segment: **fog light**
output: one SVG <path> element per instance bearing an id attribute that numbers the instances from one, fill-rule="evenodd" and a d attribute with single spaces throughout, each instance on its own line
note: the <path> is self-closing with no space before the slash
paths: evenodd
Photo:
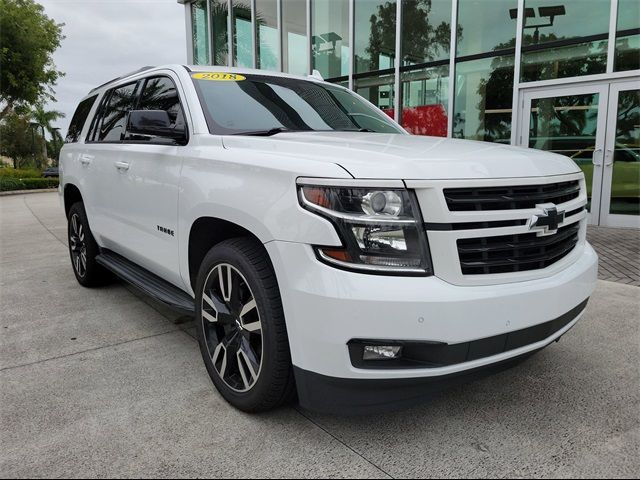
<path id="1" fill-rule="evenodd" d="M 364 346 L 363 361 L 374 360 L 387 360 L 399 358 L 401 356 L 402 346 Z"/>

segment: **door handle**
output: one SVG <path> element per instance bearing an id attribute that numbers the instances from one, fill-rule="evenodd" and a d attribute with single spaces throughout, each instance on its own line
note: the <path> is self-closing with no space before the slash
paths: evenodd
<path id="1" fill-rule="evenodd" d="M 593 165 L 598 166 L 602 166 L 602 161 L 597 162 L 597 157 L 598 157 L 597 153 L 603 151 L 602 148 L 598 148 L 593 151 L 592 160 Z"/>
<path id="2" fill-rule="evenodd" d="M 614 153 L 612 149 L 608 149 L 606 150 L 605 159 L 605 166 L 609 166 L 613 165 L 614 161 L 613 154 Z"/>
<path id="3" fill-rule="evenodd" d="M 129 169 L 130 165 L 129 163 L 117 161 L 114 165 L 118 170 L 125 171 Z"/>
<path id="4" fill-rule="evenodd" d="M 80 163 L 84 166 L 88 166 L 92 161 L 94 157 L 90 155 L 82 154 L 80 157 Z"/>

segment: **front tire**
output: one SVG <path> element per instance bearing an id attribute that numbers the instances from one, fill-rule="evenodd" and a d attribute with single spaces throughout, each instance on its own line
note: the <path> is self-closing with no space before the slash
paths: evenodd
<path id="1" fill-rule="evenodd" d="M 202 262 L 196 282 L 196 322 L 200 347 L 206 368 L 216 388 L 227 401 L 238 409 L 248 412 L 266 411 L 277 407 L 291 400 L 295 391 L 291 360 L 282 304 L 275 274 L 263 246 L 251 238 L 237 238 L 222 242 L 211 249 Z"/>
<path id="2" fill-rule="evenodd" d="M 69 251 L 73 270 L 77 280 L 82 286 L 90 288 L 103 285 L 112 279 L 112 275 L 96 262 L 96 257 L 99 253 L 99 248 L 91 232 L 85 210 L 82 202 L 77 202 L 71 206 L 68 216 L 68 239 Z"/>

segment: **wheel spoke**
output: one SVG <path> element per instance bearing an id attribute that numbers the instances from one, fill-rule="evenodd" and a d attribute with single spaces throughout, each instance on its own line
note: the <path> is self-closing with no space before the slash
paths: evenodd
<path id="1" fill-rule="evenodd" d="M 203 317 L 207 319 L 208 321 L 213 323 L 217 322 L 218 318 L 218 311 L 213 301 L 207 294 L 203 294 L 203 301 L 212 309 L 213 313 L 210 313 L 205 310 L 205 306 L 203 303 L 202 313 Z"/>
<path id="2" fill-rule="evenodd" d="M 73 231 L 76 236 L 78 235 L 77 216 L 75 213 L 71 218 Z"/>
<path id="3" fill-rule="evenodd" d="M 226 371 L 227 361 L 227 351 L 225 346 L 221 343 L 219 343 L 214 351 L 212 357 L 212 361 L 214 366 L 218 372 L 221 378 L 223 379 Z M 219 360 L 221 355 L 222 355 L 220 368 L 217 365 Z"/>
<path id="4" fill-rule="evenodd" d="M 238 361 L 238 365 L 239 371 L 245 387 L 245 389 L 249 389 L 253 385 L 257 379 L 257 374 L 254 369 L 250 361 L 247 356 L 243 350 L 239 350 L 237 353 Z"/>
<path id="5" fill-rule="evenodd" d="M 83 225 L 81 224 L 78 229 L 78 236 L 80 240 L 80 241 L 84 241 L 84 238 Z"/>
<path id="6" fill-rule="evenodd" d="M 232 274 L 231 270 L 228 265 L 220 265 L 218 268 L 218 274 L 220 286 L 220 290 L 224 301 L 228 302 L 230 301 L 233 287 L 232 282 Z"/>

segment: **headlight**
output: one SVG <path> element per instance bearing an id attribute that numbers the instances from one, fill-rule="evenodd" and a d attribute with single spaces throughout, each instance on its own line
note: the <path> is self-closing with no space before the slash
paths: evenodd
<path id="1" fill-rule="evenodd" d="M 427 242 L 417 202 L 413 193 L 405 189 L 393 188 L 367 188 L 339 186 L 299 185 L 299 201 L 304 208 L 328 219 L 334 224 L 343 243 L 342 247 L 316 247 L 316 252 L 320 260 L 338 267 L 354 270 L 376 273 L 424 275 L 432 274 Z"/>

